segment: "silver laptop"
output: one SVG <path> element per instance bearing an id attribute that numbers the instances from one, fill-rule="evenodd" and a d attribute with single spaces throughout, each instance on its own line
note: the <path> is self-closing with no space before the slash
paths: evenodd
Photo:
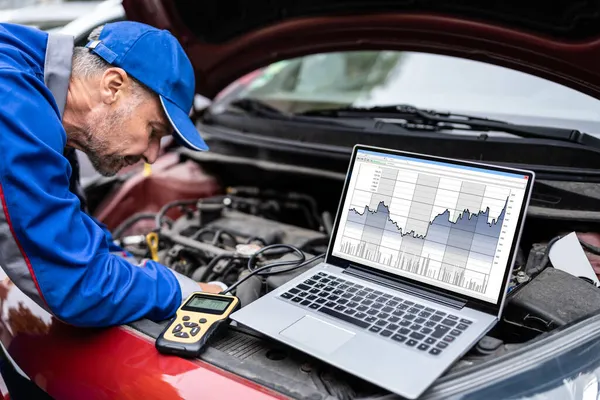
<path id="1" fill-rule="evenodd" d="M 233 314 L 233 320 L 399 395 L 412 399 L 419 397 L 425 390 L 497 323 L 501 314 L 534 180 L 534 172 L 358 145 L 353 151 L 326 258 L 323 262 Z"/>

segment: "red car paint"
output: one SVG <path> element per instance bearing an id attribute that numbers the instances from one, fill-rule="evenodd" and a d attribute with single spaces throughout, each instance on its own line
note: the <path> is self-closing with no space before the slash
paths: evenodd
<path id="1" fill-rule="evenodd" d="M 599 98 L 600 93 L 600 39 L 568 42 L 482 23 L 437 15 L 409 13 L 393 13 L 351 16 L 301 18 L 262 28 L 219 45 L 209 45 L 198 41 L 174 14 L 172 5 L 168 1 L 123 0 L 129 18 L 170 30 L 182 40 L 196 68 L 198 93 L 211 98 L 238 77 L 275 61 L 316 52 L 373 49 L 422 51 L 459 56 L 505 66 L 550 79 Z M 56 321 L 14 286 L 5 281 L 0 287 L 0 339 L 11 356 L 32 380 L 57 399 L 171 399 L 175 398 L 230 399 L 273 399 L 282 397 L 251 382 L 202 362 L 160 355 L 155 349 L 152 340 L 123 327 L 95 330 L 73 328 Z M 144 192 L 145 179 L 137 178 L 127 183 L 121 196 L 114 201 L 132 201 L 134 191 Z M 115 202 L 101 206 L 100 215 L 112 228 L 123 215 L 112 216 Z M 211 181 L 207 194 L 217 189 Z"/>
<path id="2" fill-rule="evenodd" d="M 153 340 L 129 328 L 119 327 L 104 329 L 80 329 L 63 324 L 38 307 L 12 284 L 5 279 L 0 286 L 2 317 L 0 323 L 0 338 L 14 360 L 18 360 L 18 365 L 36 384 L 53 397 L 60 400 L 155 399 L 169 400 L 176 399 L 230 399 L 261 400 L 285 398 L 258 385 L 198 360 L 189 360 L 178 357 L 162 355 L 156 351 Z"/>
<path id="3" fill-rule="evenodd" d="M 483 22 L 431 13 L 395 12 L 348 15 L 294 18 L 251 30 L 231 40 L 216 44 L 203 42 L 185 25 L 172 0 L 122 0 L 128 18 L 170 30 L 183 44 L 195 68 L 198 93 L 211 99 L 226 86 L 243 75 L 276 61 L 319 52 L 379 49 L 428 52 L 466 58 L 506 67 L 539 76 L 575 89 L 600 99 L 600 40 L 596 35 L 575 41 L 568 41 Z M 506 2 L 506 7 L 511 8 L 510 2 Z"/>
<path id="4" fill-rule="evenodd" d="M 162 206 L 172 201 L 186 199 L 194 199 L 208 197 L 219 193 L 221 189 L 215 178 L 205 173 L 199 165 L 194 162 L 179 163 L 179 157 L 174 153 L 168 153 L 159 158 L 156 163 L 152 165 L 152 172 L 150 176 L 145 176 L 142 171 L 128 179 L 125 184 L 106 197 L 105 201 L 95 210 L 94 215 L 100 221 L 107 225 L 109 229 L 113 230 L 127 218 L 138 212 L 158 212 Z M 154 221 L 150 220 L 139 221 L 126 232 L 133 234 L 139 229 L 146 232 L 154 228 Z M 176 208 L 166 214 L 173 219 L 181 214 Z"/>

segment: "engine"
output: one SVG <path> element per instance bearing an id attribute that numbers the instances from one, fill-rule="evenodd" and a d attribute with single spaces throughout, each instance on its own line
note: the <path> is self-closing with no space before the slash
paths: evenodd
<path id="1" fill-rule="evenodd" d="M 221 281 L 229 286 L 243 278 L 254 268 L 275 263 L 289 266 L 265 277 L 258 275 L 250 277 L 236 288 L 236 294 L 245 306 L 265 293 L 281 285 L 321 261 L 316 259 L 300 268 L 293 267 L 326 252 L 332 225 L 330 213 L 319 211 L 316 202 L 312 197 L 302 194 L 265 191 L 250 187 L 228 188 L 226 194 L 210 198 L 175 201 L 164 206 L 157 214 L 147 213 L 136 214 L 121 224 L 113 233 L 115 239 L 126 250 L 140 258 L 152 258 L 152 249 L 146 239 L 147 232 L 158 232 L 157 260 L 172 269 L 199 282 Z M 252 256 L 267 246 L 275 247 L 262 252 L 258 258 Z"/>
<path id="2" fill-rule="evenodd" d="M 243 307 L 322 261 L 317 256 L 326 253 L 333 226 L 331 214 L 320 209 L 315 199 L 305 194 L 266 190 L 250 187 L 233 187 L 227 189 L 225 194 L 208 198 L 180 200 L 166 204 L 158 213 L 140 213 L 132 216 L 113 231 L 113 235 L 124 249 L 140 258 L 152 258 L 153 250 L 146 239 L 149 232 L 156 232 L 159 239 L 155 249 L 158 261 L 172 269 L 199 282 L 221 281 L 229 286 L 246 278 L 234 291 Z M 547 334 L 571 321 L 598 309 L 600 298 L 597 288 L 584 280 L 549 268 L 548 249 L 556 241 L 558 237 L 541 243 L 520 243 L 530 248 L 519 250 L 509 285 L 506 306 L 501 320 L 494 329 L 475 346 L 454 368 L 461 368 L 507 352 L 542 334 Z M 600 236 L 596 234 L 578 234 L 588 256 L 598 264 L 600 259 Z M 268 265 L 282 267 L 248 277 L 251 271 Z M 588 293 L 586 296 L 565 297 L 564 293 Z M 570 310 L 568 321 L 564 320 L 565 310 Z"/>

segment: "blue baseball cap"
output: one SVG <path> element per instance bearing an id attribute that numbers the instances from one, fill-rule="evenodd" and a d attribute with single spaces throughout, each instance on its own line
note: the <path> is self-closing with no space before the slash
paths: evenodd
<path id="1" fill-rule="evenodd" d="M 195 92 L 195 80 L 194 71 L 191 63 L 177 39 L 168 30 L 161 30 L 145 24 L 129 21 L 106 23 L 97 39 L 86 44 L 87 48 L 113 66 L 121 68 L 133 77 L 156 93 L 159 97 L 165 112 L 174 130 L 174 136 L 180 144 L 190 149 L 203 151 L 208 150 L 208 146 L 200 135 L 189 116 L 192 109 Z"/>

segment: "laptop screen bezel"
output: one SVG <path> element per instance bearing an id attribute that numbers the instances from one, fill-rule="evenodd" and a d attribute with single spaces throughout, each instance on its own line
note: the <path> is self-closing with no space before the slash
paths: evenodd
<path id="1" fill-rule="evenodd" d="M 516 257 L 517 247 L 520 241 L 526 213 L 529 203 L 535 175 L 533 171 L 529 171 L 449 158 L 364 145 L 354 145 L 333 227 L 332 234 L 327 251 L 325 262 L 344 269 L 353 266 L 372 271 L 379 275 L 397 282 L 410 285 L 438 295 L 447 296 L 464 301 L 466 306 L 486 313 L 498 315 L 506 296 L 507 283 L 513 268 Z M 503 278 L 502 287 L 495 302 L 489 302 L 468 296 L 406 277 L 398 275 L 361 263 L 345 259 L 332 254 L 338 231 L 345 200 L 349 187 L 350 181 L 358 153 L 361 150 L 408 157 L 430 161 L 437 161 L 460 166 L 476 167 L 501 172 L 520 174 L 528 177 L 522 204 L 519 211 L 517 224 L 510 249 L 510 255 Z"/>

